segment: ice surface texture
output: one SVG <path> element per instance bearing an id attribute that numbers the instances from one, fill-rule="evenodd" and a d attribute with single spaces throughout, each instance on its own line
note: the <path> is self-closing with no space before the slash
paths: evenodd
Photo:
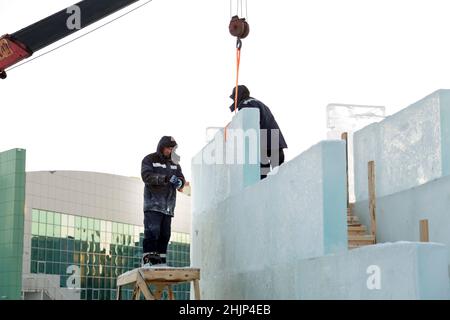
<path id="1" fill-rule="evenodd" d="M 376 194 L 380 197 L 420 185 L 437 178 L 448 175 L 450 171 L 450 90 L 439 90 L 410 106 L 378 123 L 370 125 L 354 133 L 354 149 L 355 195 L 357 202 L 368 199 L 367 163 L 374 159 L 376 168 Z"/>

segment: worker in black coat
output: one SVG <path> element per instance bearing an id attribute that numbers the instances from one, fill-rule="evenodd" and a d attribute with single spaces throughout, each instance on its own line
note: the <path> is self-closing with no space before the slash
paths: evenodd
<path id="1" fill-rule="evenodd" d="M 171 233 L 171 222 L 174 215 L 174 211 L 176 204 L 176 190 L 181 191 L 185 183 L 185 179 L 174 150 L 178 146 L 173 137 L 167 136 L 163 136 L 159 141 L 156 152 L 148 155 L 142 160 L 141 173 L 142 180 L 145 184 L 144 191 L 144 233 L 142 266 L 166 264 L 166 259 L 167 249 Z"/>
<path id="2" fill-rule="evenodd" d="M 250 96 L 250 90 L 244 85 L 238 85 L 237 105 L 237 109 L 240 110 L 244 108 L 256 108 L 259 110 L 260 118 L 261 140 L 261 179 L 265 179 L 270 171 L 270 168 L 274 169 L 283 163 L 285 159 L 284 149 L 288 147 L 281 131 L 273 115 L 268 107 L 262 102 Z M 236 92 L 236 88 L 233 88 L 233 92 L 229 97 L 235 101 Z M 230 107 L 231 112 L 235 112 L 235 102 Z M 272 137 L 274 137 L 275 145 L 272 145 Z"/>

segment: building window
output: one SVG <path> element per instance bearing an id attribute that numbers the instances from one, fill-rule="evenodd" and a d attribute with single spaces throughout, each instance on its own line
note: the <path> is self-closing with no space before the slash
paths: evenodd
<path id="1" fill-rule="evenodd" d="M 143 226 L 139 226 L 60 213 L 36 209 L 32 209 L 31 267 L 31 272 L 59 275 L 61 287 L 66 287 L 68 278 L 67 269 L 72 265 L 78 266 L 80 271 L 81 299 L 91 300 L 96 299 L 104 300 L 115 299 L 116 279 L 120 274 L 140 266 L 142 254 Z M 168 249 L 168 264 L 177 267 L 184 267 L 190 265 L 189 253 L 190 249 L 188 234 L 173 232 Z M 176 299 L 189 299 L 190 287 L 188 283 L 174 286 L 174 294 Z M 122 298 L 131 298 L 132 290 L 126 289 Z"/>

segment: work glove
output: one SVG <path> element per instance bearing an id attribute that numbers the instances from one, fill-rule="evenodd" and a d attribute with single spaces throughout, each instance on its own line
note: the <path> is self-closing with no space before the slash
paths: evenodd
<path id="1" fill-rule="evenodd" d="M 177 177 L 178 176 L 173 175 L 172 176 L 169 181 L 176 189 L 180 189 L 183 183 L 182 180 Z"/>

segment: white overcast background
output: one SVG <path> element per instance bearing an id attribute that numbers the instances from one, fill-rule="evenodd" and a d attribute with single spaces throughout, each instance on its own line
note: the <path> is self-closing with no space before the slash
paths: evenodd
<path id="1" fill-rule="evenodd" d="M 0 151 L 18 147 L 27 149 L 27 170 L 80 170 L 104 172 L 139 177 L 142 157 L 155 150 L 161 135 L 172 135 L 178 140 L 182 167 L 190 180 L 190 160 L 205 143 L 206 127 L 224 127 L 231 119 L 229 96 L 235 81 L 235 39 L 227 32 L 230 18 L 229 0 L 153 0 L 150 4 L 60 49 L 10 72 L 8 79 L 0 82 Z M 390 115 L 440 88 L 450 88 L 450 0 L 422 0 L 309 0 L 248 0 L 248 18 L 251 30 L 248 38 L 243 40 L 241 82 L 249 87 L 252 96 L 261 100 L 270 107 L 288 142 L 287 160 L 291 159 L 312 145 L 326 138 L 325 106 L 329 103 L 347 103 L 385 106 Z M 0 0 L 0 34 L 12 33 L 76 2 L 76 0 Z M 63 43 L 145 2 L 141 1 L 58 43 Z M 41 54 L 55 46 L 36 52 Z"/>

